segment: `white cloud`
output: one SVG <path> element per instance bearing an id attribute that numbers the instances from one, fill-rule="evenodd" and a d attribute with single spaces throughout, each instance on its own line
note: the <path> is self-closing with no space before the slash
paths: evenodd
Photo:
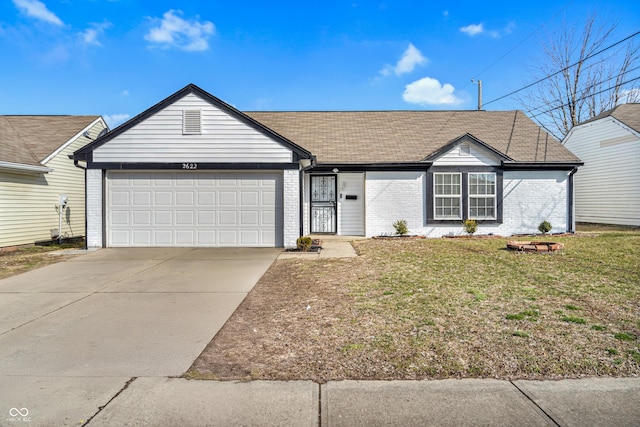
<path id="1" fill-rule="evenodd" d="M 53 24 L 57 26 L 64 26 L 63 22 L 52 12 L 49 10 L 45 4 L 37 0 L 13 0 L 14 5 L 25 14 L 30 17 L 34 18 Z"/>
<path id="2" fill-rule="evenodd" d="M 111 27 L 112 23 L 108 22 L 102 23 L 92 23 L 91 27 L 80 33 L 80 35 L 84 43 L 89 45 L 102 46 L 102 45 L 98 39 L 98 36 L 104 34 L 105 30 Z"/>
<path id="3" fill-rule="evenodd" d="M 470 36 L 475 36 L 481 34 L 487 34 L 494 38 L 499 38 L 506 34 L 510 34 L 516 26 L 514 22 L 509 22 L 504 28 L 497 30 L 492 30 L 484 28 L 484 24 L 472 24 L 458 29 L 462 32 Z"/>
<path id="4" fill-rule="evenodd" d="M 103 115 L 103 117 L 110 129 L 114 129 L 114 128 L 127 120 L 131 117 L 129 114 L 123 113 L 119 113 L 117 114 L 107 115 Z"/>
<path id="5" fill-rule="evenodd" d="M 423 65 L 427 63 L 428 59 L 422 55 L 422 54 L 411 42 L 395 66 L 387 65 L 380 71 L 381 74 L 388 75 L 394 73 L 398 75 L 409 73 L 413 71 L 417 65 Z"/>
<path id="6" fill-rule="evenodd" d="M 200 22 L 196 20 L 189 21 L 177 16 L 184 14 L 179 10 L 170 10 L 164 14 L 158 26 L 150 29 L 148 33 L 144 36 L 146 40 L 163 48 L 175 47 L 187 51 L 201 51 L 208 50 L 208 38 L 214 33 L 215 29 L 214 24 L 208 21 Z"/>
<path id="7" fill-rule="evenodd" d="M 459 30 L 464 33 L 468 34 L 470 36 L 474 36 L 480 34 L 484 32 L 484 28 L 482 23 L 478 24 L 473 24 L 463 27 L 462 26 Z"/>
<path id="8" fill-rule="evenodd" d="M 441 84 L 437 79 L 426 77 L 405 86 L 405 90 L 403 94 L 404 101 L 415 104 L 426 105 L 453 105 L 460 104 L 463 100 L 454 94 L 455 89 L 450 83 Z"/>

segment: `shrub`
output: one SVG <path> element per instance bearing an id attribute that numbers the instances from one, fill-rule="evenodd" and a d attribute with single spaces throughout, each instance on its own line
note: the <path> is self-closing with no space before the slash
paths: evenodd
<path id="1" fill-rule="evenodd" d="M 547 221 L 545 220 L 539 224 L 538 229 L 543 235 L 545 235 L 552 229 L 552 225 Z"/>
<path id="2" fill-rule="evenodd" d="M 463 226 L 466 232 L 470 235 L 474 234 L 477 230 L 478 225 L 476 220 L 468 219 L 467 219 L 463 222 Z"/>
<path id="3" fill-rule="evenodd" d="M 405 220 L 398 220 L 393 223 L 394 230 L 395 228 L 396 235 L 403 236 L 408 234 L 409 230 L 408 231 L 407 221 Z"/>
<path id="4" fill-rule="evenodd" d="M 301 237 L 299 237 L 296 242 L 298 250 L 301 251 L 307 251 L 311 248 L 312 242 L 312 241 L 311 237 L 305 236 Z"/>

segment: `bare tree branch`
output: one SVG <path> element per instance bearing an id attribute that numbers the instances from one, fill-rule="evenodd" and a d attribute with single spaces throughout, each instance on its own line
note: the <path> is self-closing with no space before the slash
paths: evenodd
<path id="1" fill-rule="evenodd" d="M 588 17 L 582 30 L 577 31 L 566 23 L 559 33 L 552 35 L 543 45 L 543 59 L 533 67 L 533 73 L 536 80 L 549 76 L 518 99 L 528 113 L 543 109 L 545 113 L 534 115 L 535 119 L 559 139 L 563 138 L 574 126 L 607 110 L 620 103 L 637 101 L 640 97 L 640 88 L 635 84 L 627 83 L 630 79 L 627 74 L 636 69 L 636 65 L 640 59 L 640 49 L 629 41 L 626 46 L 600 53 L 609 43 L 617 24 L 600 24 L 595 13 Z"/>

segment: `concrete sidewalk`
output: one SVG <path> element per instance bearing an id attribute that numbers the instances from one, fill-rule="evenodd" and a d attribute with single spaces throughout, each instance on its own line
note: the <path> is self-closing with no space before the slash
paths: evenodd
<path id="1" fill-rule="evenodd" d="M 640 378 L 612 379 L 606 378 L 554 381 L 508 381 L 471 379 L 430 381 L 349 381 L 329 382 L 322 385 L 309 381 L 278 382 L 274 381 L 228 382 L 187 380 L 176 378 L 136 378 L 89 421 L 88 426 L 137 425 L 144 426 L 167 425 L 195 426 L 206 425 L 223 426 L 248 425 L 271 426 L 466 426 L 470 425 L 501 426 L 637 426 L 640 422 Z"/>
<path id="2" fill-rule="evenodd" d="M 301 259 L 312 260 L 332 258 L 352 258 L 358 256 L 351 243 L 352 241 L 357 240 L 366 239 L 361 236 L 341 236 L 331 235 L 327 236 L 321 235 L 311 235 L 311 239 L 317 239 L 321 241 L 321 248 L 320 252 L 282 252 L 278 257 L 278 259 Z"/>

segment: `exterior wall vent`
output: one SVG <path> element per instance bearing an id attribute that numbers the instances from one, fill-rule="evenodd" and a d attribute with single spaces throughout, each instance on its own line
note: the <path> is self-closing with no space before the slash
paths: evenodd
<path id="1" fill-rule="evenodd" d="M 465 144 L 459 146 L 459 155 L 462 156 L 469 156 L 471 155 L 470 146 Z"/>
<path id="2" fill-rule="evenodd" d="M 187 135 L 192 134 L 201 134 L 201 110 L 183 110 L 183 134 Z"/>

